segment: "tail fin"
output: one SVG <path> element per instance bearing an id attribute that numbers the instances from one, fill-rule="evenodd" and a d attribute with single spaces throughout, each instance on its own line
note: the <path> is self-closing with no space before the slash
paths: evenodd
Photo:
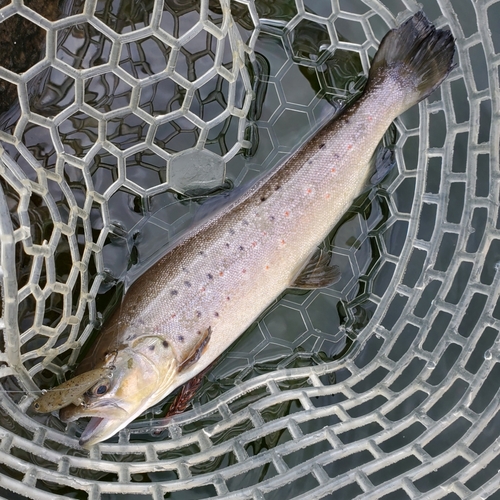
<path id="1" fill-rule="evenodd" d="M 452 62 L 455 50 L 454 39 L 449 30 L 437 30 L 429 21 L 421 10 L 397 28 L 388 32 L 383 39 L 372 63 L 368 80 L 372 84 L 389 76 L 396 78 L 407 94 L 404 106 L 408 108 L 425 98 L 441 84 L 453 67 Z"/>

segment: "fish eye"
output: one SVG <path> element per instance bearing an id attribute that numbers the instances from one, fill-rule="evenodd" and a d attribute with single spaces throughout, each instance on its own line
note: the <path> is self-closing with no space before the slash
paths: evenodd
<path id="1" fill-rule="evenodd" d="M 88 392 L 89 397 L 90 396 L 101 396 L 107 393 L 108 390 L 110 386 L 110 380 L 105 380 L 99 382 L 92 387 Z"/>

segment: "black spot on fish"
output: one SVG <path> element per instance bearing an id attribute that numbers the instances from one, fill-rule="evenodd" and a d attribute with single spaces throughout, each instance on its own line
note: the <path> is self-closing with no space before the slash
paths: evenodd
<path id="1" fill-rule="evenodd" d="M 249 225 L 249 222 L 247 220 L 243 220 L 242 223 L 245 225 Z"/>
<path id="2" fill-rule="evenodd" d="M 215 317 L 219 317 L 219 313 L 217 312 L 215 312 L 214 315 Z"/>
<path id="3" fill-rule="evenodd" d="M 183 341 L 184 343 L 185 338 L 184 340 L 184 336 L 180 335 L 178 335 L 177 338 L 178 341 L 182 343 Z"/>
<path id="4" fill-rule="evenodd" d="M 308 164 L 312 164 L 314 162 L 311 160 L 309 160 Z"/>
<path id="5" fill-rule="evenodd" d="M 260 199 L 262 203 L 263 202 L 266 201 L 266 197 L 264 196 L 263 195 Z"/>
<path id="6" fill-rule="evenodd" d="M 171 292 L 170 292 L 172 296 L 174 296 L 178 295 L 178 291 L 176 290 L 171 290 Z"/>
<path id="7" fill-rule="evenodd" d="M 338 153 L 335 153 L 334 156 L 334 158 L 338 159 L 340 157 Z"/>
<path id="8" fill-rule="evenodd" d="M 325 143 L 321 143 L 323 144 L 320 144 L 319 149 L 321 149 L 325 147 Z"/>
<path id="9" fill-rule="evenodd" d="M 229 245 L 231 244 L 227 243 L 224 245 L 228 248 L 231 246 Z"/>
<path id="10" fill-rule="evenodd" d="M 155 349 L 155 345 L 151 345 L 149 348 L 149 350 L 154 351 Z"/>
<path id="11" fill-rule="evenodd" d="M 280 189 L 281 186 L 280 185 L 276 185 L 275 188 L 276 191 Z"/>
<path id="12" fill-rule="evenodd" d="M 200 331 L 199 329 L 197 332 L 198 335 L 201 335 L 202 333 L 201 329 Z"/>
<path id="13" fill-rule="evenodd" d="M 244 247 L 243 246 L 239 246 L 239 250 L 242 251 L 244 250 Z"/>
<path id="14" fill-rule="evenodd" d="M 164 348 L 168 348 L 169 346 L 169 345 L 168 341 L 164 340 L 163 340 L 162 344 Z"/>
<path id="15" fill-rule="evenodd" d="M 184 281 L 185 286 L 189 288 L 190 286 L 191 288 L 191 283 L 188 281 Z"/>
<path id="16" fill-rule="evenodd" d="M 198 318 L 202 316 L 202 315 L 201 311 L 196 311 L 196 314 Z"/>
<path id="17" fill-rule="evenodd" d="M 345 122 L 347 125 L 350 121 L 350 119 L 349 118 L 345 118 Z"/>
<path id="18" fill-rule="evenodd" d="M 269 218 L 272 222 L 273 220 L 274 222 L 275 218 L 274 216 L 270 216 Z"/>
<path id="19" fill-rule="evenodd" d="M 199 255 L 204 255 L 204 251 L 199 251 Z"/>
<path id="20" fill-rule="evenodd" d="M 213 275 L 209 273 L 208 272 L 207 278 L 208 276 L 208 279 L 212 280 L 213 279 Z"/>

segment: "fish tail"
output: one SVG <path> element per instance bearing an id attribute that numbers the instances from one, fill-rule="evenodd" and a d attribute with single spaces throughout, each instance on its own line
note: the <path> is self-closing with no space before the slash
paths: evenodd
<path id="1" fill-rule="evenodd" d="M 420 11 L 407 20 L 397 28 L 388 32 L 383 39 L 372 63 L 369 76 L 369 85 L 376 85 L 389 78 L 394 79 L 404 92 L 403 111 L 424 99 L 436 89 L 454 67 L 452 62 L 455 51 L 454 38 L 449 30 L 438 30 L 429 21 L 424 13 Z"/>

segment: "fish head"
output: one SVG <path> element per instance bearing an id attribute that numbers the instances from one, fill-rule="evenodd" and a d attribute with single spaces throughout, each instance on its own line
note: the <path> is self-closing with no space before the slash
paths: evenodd
<path id="1" fill-rule="evenodd" d="M 69 422 L 85 417 L 92 417 L 80 438 L 80 445 L 87 448 L 110 437 L 123 428 L 148 408 L 155 404 L 166 396 L 178 371 L 178 362 L 172 350 L 166 342 L 159 337 L 142 337 L 131 346 L 125 347 L 110 354 L 104 362 L 109 369 L 82 396 L 80 405 L 71 404 L 59 410 L 59 416 L 62 421 Z"/>

